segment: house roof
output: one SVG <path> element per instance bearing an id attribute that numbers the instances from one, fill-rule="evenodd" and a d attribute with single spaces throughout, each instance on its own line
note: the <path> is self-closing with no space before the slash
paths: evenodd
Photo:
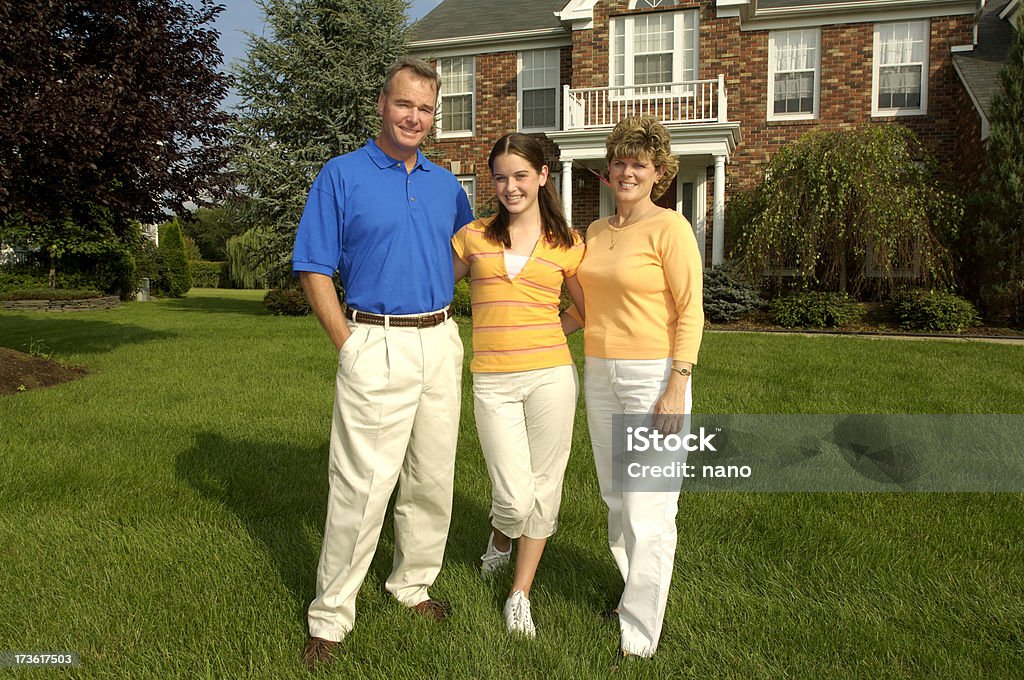
<path id="1" fill-rule="evenodd" d="M 961 78 L 987 120 L 990 116 L 992 101 L 1001 90 L 1002 86 L 999 75 L 1003 65 L 1007 63 L 1014 34 L 1014 29 L 1007 20 L 999 18 L 999 14 L 1011 0 L 990 0 L 983 9 L 979 18 L 977 43 L 972 51 L 954 53 L 953 59 Z"/>
<path id="2" fill-rule="evenodd" d="M 456 39 L 478 36 L 541 30 L 564 29 L 560 21 L 554 14 L 565 6 L 565 0 L 520 0 L 516 2 L 507 2 L 500 0 L 445 0 L 412 27 L 411 43 Z"/>

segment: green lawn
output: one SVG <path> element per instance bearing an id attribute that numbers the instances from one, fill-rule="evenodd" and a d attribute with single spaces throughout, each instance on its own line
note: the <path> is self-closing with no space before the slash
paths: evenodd
<path id="1" fill-rule="evenodd" d="M 257 292 L 194 290 L 185 300 L 130 304 L 109 312 L 59 315 L 0 313 L 0 346 L 45 352 L 91 369 L 84 381 L 0 398 L 0 650 L 76 651 L 83 663 L 64 677 L 286 678 L 306 675 L 300 660 L 325 511 L 327 441 L 336 357 L 315 320 L 263 315 Z M 1014 677 L 1024 668 L 1024 503 L 1021 495 L 911 494 L 707 494 L 682 497 L 677 565 L 661 649 L 653 661 L 620 668 L 620 677 Z M 477 576 L 477 560 L 486 540 L 489 487 L 466 397 L 458 458 L 455 509 L 445 567 L 431 593 L 455 603 L 455 618 L 440 627 L 412 617 L 382 590 L 391 563 L 392 535 L 389 525 L 358 602 L 359 620 L 329 678 L 590 678 L 610 674 L 618 629 L 596 616 L 618 597 L 620 583 L 604 542 L 604 514 L 597 490 L 581 407 L 560 526 L 542 565 L 532 598 L 539 635 L 533 643 L 507 637 L 500 611 L 509 581 L 486 584 Z M 1024 404 L 1024 346 L 966 343 L 714 333 L 706 336 L 695 384 L 695 411 L 727 413 L 1020 413 Z M 24 670 L 17 676 L 34 677 L 55 672 Z"/>

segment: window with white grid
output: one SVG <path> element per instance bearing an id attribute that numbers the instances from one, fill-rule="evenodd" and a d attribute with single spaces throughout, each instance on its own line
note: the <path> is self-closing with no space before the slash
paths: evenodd
<path id="1" fill-rule="evenodd" d="M 664 92 L 669 88 L 657 85 L 697 79 L 697 68 L 698 10 L 649 13 L 613 17 L 611 21 L 610 60 L 611 86 L 646 86 L 637 89 L 636 94 Z"/>
<path id="2" fill-rule="evenodd" d="M 559 98 L 560 49 L 546 49 L 520 52 L 519 89 L 520 115 L 519 130 L 549 130 L 558 128 Z"/>
<path id="3" fill-rule="evenodd" d="M 927 20 L 876 25 L 874 30 L 873 53 L 873 92 L 872 115 L 905 115 L 924 114 L 927 109 L 928 40 L 929 26 Z"/>
<path id="4" fill-rule="evenodd" d="M 818 28 L 798 30 L 778 31 L 769 32 L 768 79 L 769 105 L 768 119 L 808 119 L 817 117 L 819 108 L 820 60 L 820 33 Z"/>
<path id="5" fill-rule="evenodd" d="M 441 104 L 439 109 L 438 132 L 439 137 L 472 135 L 474 128 L 475 64 L 472 56 L 439 59 L 438 64 L 438 71 L 441 77 Z"/>
<path id="6" fill-rule="evenodd" d="M 468 197 L 471 208 L 475 211 L 476 204 L 475 201 L 475 175 L 457 175 L 457 179 L 460 185 L 463 189 Z"/>

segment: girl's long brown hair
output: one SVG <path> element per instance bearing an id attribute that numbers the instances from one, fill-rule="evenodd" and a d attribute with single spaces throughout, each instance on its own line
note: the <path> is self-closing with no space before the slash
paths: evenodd
<path id="1" fill-rule="evenodd" d="M 549 174 L 549 181 L 537 192 L 541 219 L 542 235 L 550 244 L 567 249 L 573 246 L 573 234 L 567 223 L 559 200 L 554 191 Z M 490 153 L 488 164 L 493 175 L 495 161 L 500 155 L 513 154 L 525 159 L 539 174 L 546 164 L 542 145 L 534 138 L 520 133 L 510 133 L 498 140 Z M 511 239 L 509 233 L 510 214 L 502 202 L 496 198 L 498 203 L 497 214 L 485 228 L 485 237 L 490 241 L 501 244 L 506 248 L 511 248 Z"/>

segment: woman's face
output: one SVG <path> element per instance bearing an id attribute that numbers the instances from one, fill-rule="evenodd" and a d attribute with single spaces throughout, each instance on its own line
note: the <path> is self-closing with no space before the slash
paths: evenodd
<path id="1" fill-rule="evenodd" d="M 510 214 L 516 215 L 537 209 L 538 196 L 548 177 L 548 169 L 545 164 L 538 173 L 529 162 L 521 156 L 511 153 L 507 153 L 496 157 L 493 162 L 492 174 L 497 197 Z"/>
<path id="2" fill-rule="evenodd" d="M 609 165 L 609 181 L 619 204 L 631 204 L 641 200 L 650 198 L 653 187 L 663 174 L 663 170 L 656 167 L 650 159 L 632 157 L 634 158 L 614 158 Z"/>

